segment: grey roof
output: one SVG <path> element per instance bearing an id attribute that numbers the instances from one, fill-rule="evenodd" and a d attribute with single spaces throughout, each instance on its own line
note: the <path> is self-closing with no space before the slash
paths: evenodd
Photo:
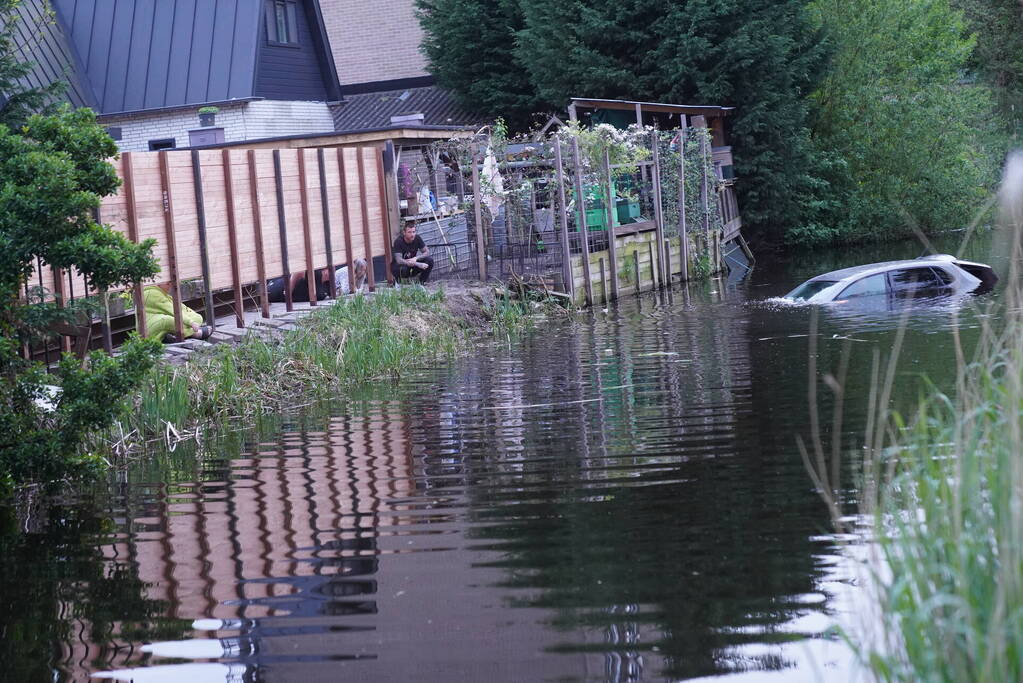
<path id="1" fill-rule="evenodd" d="M 457 103 L 450 92 L 438 86 L 429 86 L 345 96 L 344 101 L 332 107 L 335 129 L 339 131 L 351 131 L 391 127 L 391 117 L 419 113 L 424 115 L 423 126 L 471 126 L 486 122 L 487 118 L 473 113 Z"/>
<path id="2" fill-rule="evenodd" d="M 28 0 L 18 6 L 17 10 L 20 18 L 15 27 L 14 35 L 20 58 L 34 63 L 33 71 L 23 81 L 23 85 L 29 87 L 44 87 L 62 78 L 68 85 L 65 95 L 74 107 L 95 106 L 95 97 L 87 82 L 79 77 L 75 52 L 61 29 L 60 25 L 47 16 L 44 0 Z"/>
<path id="3" fill-rule="evenodd" d="M 95 95 L 95 109 L 104 114 L 222 101 L 253 96 L 257 48 L 263 4 L 253 0 L 52 0 L 59 22 L 77 50 L 79 63 Z"/>

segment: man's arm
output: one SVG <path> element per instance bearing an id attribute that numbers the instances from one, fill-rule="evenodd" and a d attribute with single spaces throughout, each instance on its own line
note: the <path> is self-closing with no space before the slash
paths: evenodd
<path id="1" fill-rule="evenodd" d="M 418 255 L 408 259 L 403 258 L 397 251 L 393 251 L 393 257 L 396 263 L 399 265 L 411 267 L 416 265 L 418 263 L 417 259 Z"/>

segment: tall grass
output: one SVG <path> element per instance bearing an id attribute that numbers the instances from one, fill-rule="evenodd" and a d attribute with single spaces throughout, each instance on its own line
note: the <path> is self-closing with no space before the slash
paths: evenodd
<path id="1" fill-rule="evenodd" d="M 954 395 L 931 392 L 906 421 L 887 412 L 896 361 L 890 359 L 887 369 L 875 359 L 874 388 L 870 398 L 875 416 L 867 428 L 860 493 L 861 510 L 872 529 L 874 558 L 866 588 L 878 609 L 881 633 L 851 635 L 855 647 L 877 679 L 887 681 L 1023 681 L 1023 324 L 1020 229 L 1023 221 L 1023 155 L 1010 158 L 1001 195 L 1002 219 L 1011 234 L 1011 269 L 1003 280 L 1005 307 L 1001 325 L 984 329 L 977 350 L 968 357 L 957 335 L 955 341 L 958 362 Z M 829 454 L 819 441 L 803 452 L 813 477 L 831 507 L 837 526 L 846 525 L 838 498 L 836 449 Z M 828 379 L 834 390 L 841 394 L 841 376 Z"/>
<path id="2" fill-rule="evenodd" d="M 383 290 L 370 297 L 358 295 L 307 315 L 292 329 L 271 340 L 251 335 L 237 345 L 221 345 L 195 355 L 183 366 L 161 365 L 155 368 L 134 402 L 134 411 L 114 428 L 112 440 L 124 446 L 137 446 L 152 440 L 175 440 L 204 427 L 231 421 L 251 421 L 259 415 L 277 411 L 286 405 L 334 396 L 354 384 L 399 376 L 405 370 L 426 364 L 456 348 L 461 332 L 460 323 L 443 305 L 443 292 L 429 292 L 423 288 L 405 287 L 398 290 Z"/>

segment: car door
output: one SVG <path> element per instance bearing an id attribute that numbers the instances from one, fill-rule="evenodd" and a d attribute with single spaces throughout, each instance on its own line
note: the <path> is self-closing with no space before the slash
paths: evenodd
<path id="1" fill-rule="evenodd" d="M 926 266 L 895 269 L 888 272 L 888 280 L 891 293 L 895 299 L 912 299 L 936 296 L 950 291 L 949 283 L 931 268 Z"/>
<path id="2" fill-rule="evenodd" d="M 880 297 L 888 294 L 889 288 L 885 273 L 880 273 L 867 276 L 855 281 L 847 286 L 835 299 L 835 301 L 856 300 L 867 301 L 869 297 Z"/>

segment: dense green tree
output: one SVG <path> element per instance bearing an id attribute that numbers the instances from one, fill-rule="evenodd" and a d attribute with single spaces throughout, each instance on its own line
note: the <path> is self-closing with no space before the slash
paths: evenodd
<path id="1" fill-rule="evenodd" d="M 66 357 L 51 378 L 41 366 L 21 356 L 25 343 L 45 335 L 53 324 L 75 314 L 45 302 L 45 293 L 27 290 L 27 280 L 37 264 L 80 271 L 90 287 L 102 292 L 116 285 L 131 285 L 155 274 L 157 267 L 151 255 L 152 240 L 137 245 L 92 218 L 102 196 L 115 192 L 120 181 L 109 161 L 118 150 L 89 109 L 71 111 L 66 105 L 52 115 L 28 114 L 28 108 L 48 102 L 53 90 L 21 87 L 26 68 L 16 57 L 17 0 L 0 0 L 0 81 L 7 89 L 0 96 L 0 145 L 0 489 L 24 477 L 55 477 L 91 460 L 78 457 L 82 442 L 92 432 L 106 427 L 124 407 L 124 400 L 152 364 L 156 350 L 151 343 L 138 340 L 125 346 L 116 359 L 96 352 L 84 365 Z M 54 401 L 46 385 L 59 383 L 63 390 Z"/>
<path id="2" fill-rule="evenodd" d="M 424 29 L 423 49 L 429 61 L 430 70 L 440 84 L 450 89 L 465 107 L 493 117 L 500 116 L 517 128 L 528 127 L 533 112 L 542 109 L 535 90 L 514 58 L 515 33 L 522 28 L 523 19 L 517 0 L 416 0 L 420 21 Z"/>
<path id="3" fill-rule="evenodd" d="M 960 15 L 950 7 L 948 0 L 817 0 L 811 4 L 812 15 L 829 36 L 836 50 L 827 75 L 813 96 L 816 114 L 813 124 L 813 141 L 822 154 L 833 161 L 826 177 L 830 186 L 817 195 L 837 198 L 819 215 L 821 221 L 790 230 L 789 239 L 804 242 L 890 238 L 907 234 L 915 228 L 926 230 L 956 228 L 968 223 L 992 179 L 991 157 L 982 135 L 990 126 L 990 103 L 983 88 L 963 82 L 962 75 L 974 42 L 967 36 Z"/>
<path id="4" fill-rule="evenodd" d="M 625 0 L 568 0 L 554 4 L 543 0 L 420 0 L 431 68 L 445 84 L 483 112 L 522 123 L 530 110 L 559 111 L 572 96 L 718 104 L 737 108 L 730 125 L 745 221 L 770 236 L 779 236 L 785 227 L 803 221 L 801 198 L 809 191 L 815 166 L 807 144 L 807 94 L 813 89 L 825 56 L 818 36 L 808 27 L 803 14 L 804 0 L 724 2 L 720 0 Z"/>
<path id="5" fill-rule="evenodd" d="M 1023 136 L 1023 5 L 1017 0 L 953 0 L 953 5 L 963 12 L 970 31 L 976 35 L 976 45 L 969 62 L 971 68 L 991 90 L 1007 132 L 1017 138 Z"/>

